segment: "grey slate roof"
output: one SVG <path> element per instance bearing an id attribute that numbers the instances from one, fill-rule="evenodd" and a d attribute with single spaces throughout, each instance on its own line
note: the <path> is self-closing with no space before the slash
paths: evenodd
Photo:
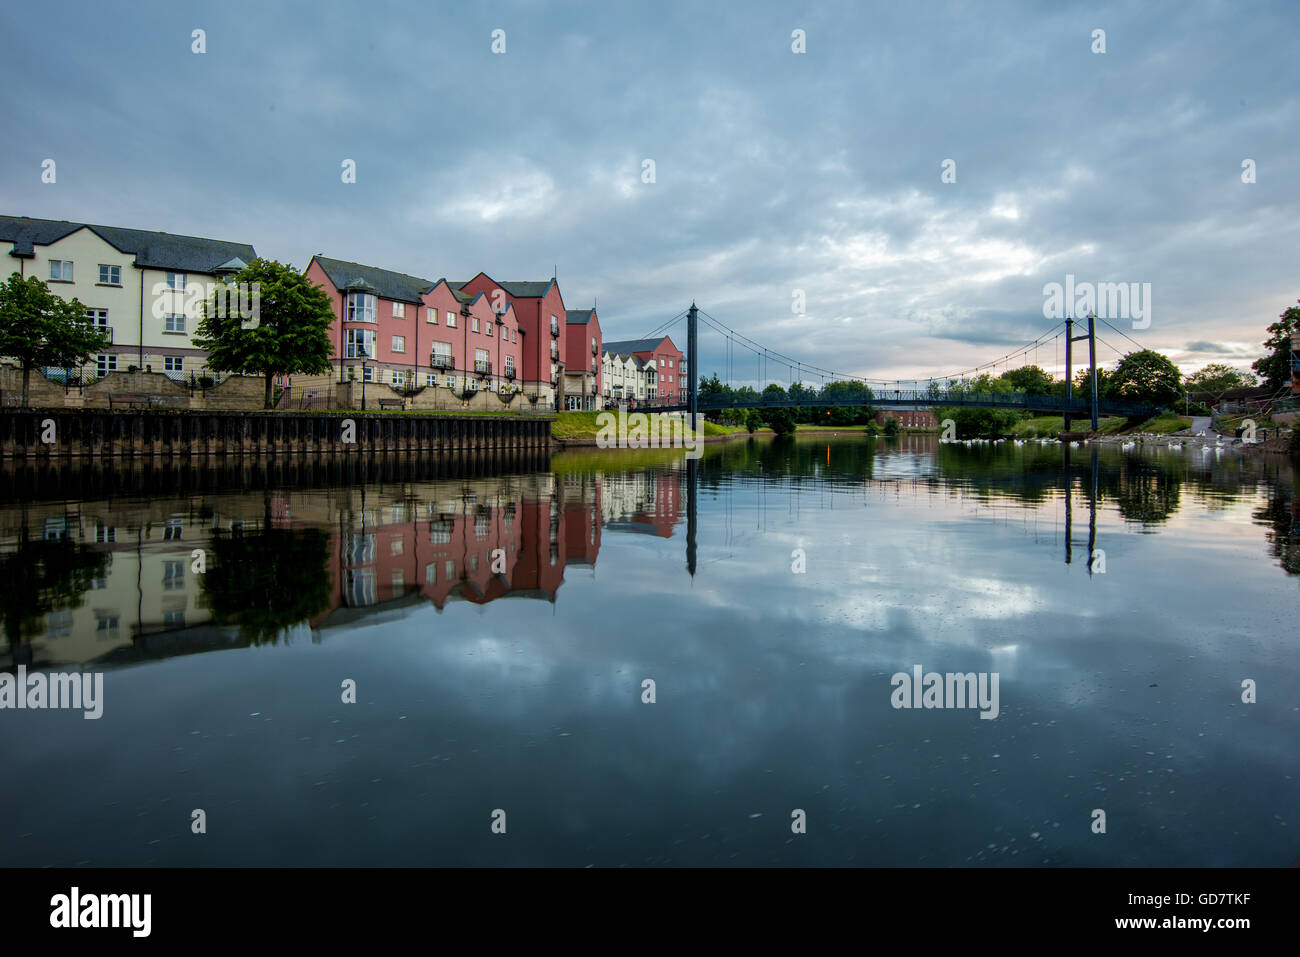
<path id="1" fill-rule="evenodd" d="M 314 259 L 339 291 L 343 291 L 359 280 L 374 291 L 377 296 L 391 300 L 414 303 L 420 303 L 422 294 L 434 288 L 441 280 L 429 280 L 375 267 L 315 255 Z"/>
<path id="2" fill-rule="evenodd" d="M 253 245 L 158 232 L 71 222 L 34 219 L 26 217 L 0 216 L 0 241 L 14 242 L 13 256 L 34 256 L 34 245 L 47 245 L 71 234 L 80 228 L 88 228 L 121 252 L 135 257 L 135 264 L 142 267 L 188 272 L 211 273 L 220 265 L 235 257 L 247 261 L 257 257 Z"/>
<path id="3" fill-rule="evenodd" d="M 545 296 L 550 287 L 556 280 L 553 279 L 539 282 L 529 281 L 503 281 L 493 280 L 511 296 L 519 298 L 540 298 Z M 459 289 L 466 285 L 470 280 L 449 282 L 452 287 Z"/>
<path id="4" fill-rule="evenodd" d="M 13 255 L 31 257 L 34 253 L 33 245 L 38 244 L 47 245 L 60 239 L 83 227 L 84 224 L 61 221 L 55 221 L 9 216 L 0 216 L 0 241 L 14 243 Z"/>
<path id="5" fill-rule="evenodd" d="M 603 345 L 604 352 L 622 353 L 653 352 L 670 337 L 663 337 L 634 340 L 606 341 Z"/>
<path id="6" fill-rule="evenodd" d="M 595 314 L 595 309 L 573 310 L 566 310 L 566 324 L 576 324 L 587 325 Z"/>

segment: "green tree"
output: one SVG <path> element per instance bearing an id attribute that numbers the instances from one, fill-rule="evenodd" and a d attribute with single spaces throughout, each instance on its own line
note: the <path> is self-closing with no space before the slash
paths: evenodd
<path id="1" fill-rule="evenodd" d="M 885 419 L 884 434 L 887 436 L 897 436 L 899 429 L 898 420 L 894 417 L 889 417 Z"/>
<path id="2" fill-rule="evenodd" d="M 1280 315 L 1278 321 L 1268 326 L 1269 338 L 1263 343 L 1268 354 L 1253 363 L 1252 367 L 1259 375 L 1268 388 L 1275 391 L 1281 389 L 1290 383 L 1292 378 L 1291 359 L 1291 336 L 1300 331 L 1300 306 L 1291 306 Z"/>
<path id="3" fill-rule="evenodd" d="M 1035 365 L 1031 365 L 1011 370 L 1004 374 L 1003 379 L 1007 382 L 1016 390 L 1032 395 L 1051 394 L 1054 380 L 1046 371 Z"/>
<path id="4" fill-rule="evenodd" d="M 213 309 L 213 301 L 206 302 L 193 342 L 209 353 L 207 366 L 220 371 L 260 375 L 265 379 L 264 408 L 272 408 L 273 379 L 277 375 L 329 373 L 332 350 L 329 330 L 335 319 L 332 302 L 325 290 L 288 265 L 258 257 L 232 278 L 234 284 L 248 283 L 259 292 L 259 315 L 250 321 L 230 309 Z"/>
<path id="5" fill-rule="evenodd" d="M 24 278 L 15 271 L 0 288 L 0 355 L 18 359 L 23 372 L 22 405 L 28 406 L 31 368 L 38 366 L 80 366 L 89 356 L 107 345 L 107 334 L 96 330 L 87 315 L 85 307 L 76 299 L 66 300 L 51 292 L 46 284 L 35 277 Z"/>
<path id="6" fill-rule="evenodd" d="M 1185 377 L 1185 385 L 1189 391 L 1220 393 L 1231 389 L 1256 386 L 1259 379 L 1252 373 L 1240 371 L 1224 363 L 1211 363 Z"/>
<path id="7" fill-rule="evenodd" d="M 743 423 L 749 433 L 752 434 L 762 425 L 762 417 L 760 413 L 757 409 L 749 409 L 747 410 L 742 410 L 744 414 L 744 419 Z"/>
<path id="8" fill-rule="evenodd" d="M 765 418 L 768 425 L 778 436 L 782 435 L 793 434 L 796 427 L 794 419 L 789 409 L 782 407 L 767 410 Z"/>
<path id="9" fill-rule="evenodd" d="M 1107 391 L 1109 397 L 1135 401 L 1143 401 L 1166 406 L 1181 394 L 1181 372 L 1164 354 L 1151 350 L 1142 350 L 1125 355 L 1110 378 Z"/>
<path id="10" fill-rule="evenodd" d="M 764 400 L 768 402 L 782 402 L 788 399 L 786 391 L 784 388 L 775 383 L 770 383 L 763 391 L 762 395 Z"/>

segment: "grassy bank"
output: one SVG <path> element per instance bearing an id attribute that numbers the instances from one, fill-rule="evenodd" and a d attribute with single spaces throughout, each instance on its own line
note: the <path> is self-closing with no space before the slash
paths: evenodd
<path id="1" fill-rule="evenodd" d="M 557 439 L 568 440 L 595 439 L 600 429 L 597 418 L 603 413 L 598 411 L 583 411 L 579 412 L 561 412 L 557 414 L 552 425 L 552 436 Z M 705 421 L 704 426 L 705 437 L 741 433 L 746 430 L 741 427 L 725 426 Z M 671 422 L 662 425 L 656 421 L 650 424 L 650 429 L 672 428 Z M 660 413 L 646 413 L 650 420 L 660 419 Z"/>
<path id="2" fill-rule="evenodd" d="M 1011 430 L 1010 434 L 1018 438 L 1035 437 L 1053 438 L 1064 430 L 1064 418 L 1060 416 L 1036 416 L 1016 423 Z M 1123 417 L 1103 417 L 1098 420 L 1098 434 L 1112 434 L 1122 430 L 1128 420 Z M 1089 424 L 1088 420 L 1073 417 L 1071 431 L 1087 431 Z"/>

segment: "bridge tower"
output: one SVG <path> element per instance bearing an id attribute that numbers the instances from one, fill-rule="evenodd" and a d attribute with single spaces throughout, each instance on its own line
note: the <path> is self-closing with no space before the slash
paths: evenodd
<path id="1" fill-rule="evenodd" d="M 697 362 L 698 311 L 694 300 L 688 312 L 687 323 L 687 368 L 688 372 L 687 405 L 688 422 L 691 429 L 698 429 L 698 391 L 699 369 Z"/>
<path id="2" fill-rule="evenodd" d="M 1088 333 L 1078 336 L 1073 335 L 1074 321 L 1071 317 L 1066 320 L 1065 362 L 1066 388 L 1067 404 L 1073 397 L 1072 346 L 1074 342 L 1087 340 L 1089 345 L 1090 391 L 1090 426 L 1094 433 L 1098 428 L 1098 410 L 1099 402 L 1096 363 L 1096 344 L 1095 315 L 1088 314 Z M 1064 431 L 1070 431 L 1071 417 L 1067 411 L 1064 416 Z"/>

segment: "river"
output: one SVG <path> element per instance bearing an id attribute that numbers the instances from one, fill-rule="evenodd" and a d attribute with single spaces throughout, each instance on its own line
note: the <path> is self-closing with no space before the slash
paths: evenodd
<path id="1" fill-rule="evenodd" d="M 0 861 L 7 865 L 601 865 L 1280 866 L 1300 854 L 1297 732 L 1300 719 L 1300 493 L 1288 461 L 1221 453 L 1063 449 L 1053 444 L 941 445 L 931 437 L 872 439 L 847 434 L 710 445 L 697 462 L 672 452 L 575 452 L 501 469 L 474 463 L 370 463 L 358 471 L 158 468 L 61 476 L 7 468 L 0 478 L 0 566 L 7 673 L 102 672 L 101 716 L 75 709 L 1 709 Z M 896 687 L 920 671 L 996 678 L 996 706 L 900 707 Z"/>

